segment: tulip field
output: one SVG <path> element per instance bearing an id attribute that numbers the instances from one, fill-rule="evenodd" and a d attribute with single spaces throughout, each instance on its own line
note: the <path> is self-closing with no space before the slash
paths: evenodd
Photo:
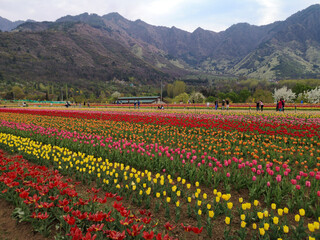
<path id="1" fill-rule="evenodd" d="M 29 222 L 35 231 L 50 239 L 196 239 L 320 239 L 320 115 L 315 110 L 311 113 L 273 113 L 225 111 L 217 112 L 160 111 L 149 109 L 130 111 L 124 109 L 102 110 L 97 109 L 19 108 L 1 108 L 0 116 L 0 197 L 14 205 L 15 209 L 12 215 L 19 222 Z"/>

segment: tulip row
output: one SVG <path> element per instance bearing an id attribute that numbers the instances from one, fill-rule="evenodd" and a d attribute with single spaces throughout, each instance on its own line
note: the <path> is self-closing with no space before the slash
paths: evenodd
<path id="1" fill-rule="evenodd" d="M 75 171 L 77 179 L 88 180 L 96 178 L 102 179 L 102 186 L 106 186 L 110 189 L 121 191 L 128 197 L 132 194 L 135 200 L 148 202 L 149 195 L 155 195 L 154 198 L 159 198 L 161 195 L 165 200 L 161 202 L 166 208 L 171 199 L 175 202 L 177 214 L 181 206 L 180 199 L 185 198 L 187 202 L 193 201 L 192 198 L 196 198 L 194 209 L 198 216 L 204 215 L 208 216 L 207 222 L 209 227 L 211 226 L 211 218 L 213 218 L 215 213 L 226 214 L 226 223 L 228 226 L 234 217 L 234 205 L 230 200 L 231 195 L 222 194 L 214 190 L 215 198 L 210 200 L 205 192 L 201 197 L 202 190 L 198 187 L 195 193 L 190 197 L 183 187 L 190 188 L 184 179 L 176 179 L 179 184 L 175 185 L 170 175 L 166 178 L 160 174 L 156 174 L 154 178 L 149 171 L 141 172 L 119 163 L 113 163 L 78 152 L 79 153 L 72 152 L 67 149 L 34 142 L 29 139 L 18 137 L 10 135 L 0 134 L 0 143 L 12 150 L 18 150 L 37 161 L 41 162 L 50 160 L 54 162 L 55 166 L 62 172 L 71 174 Z M 253 229 L 259 227 L 259 236 L 264 236 L 269 229 L 271 229 L 267 235 L 270 236 L 275 234 L 284 238 L 288 232 L 287 218 L 284 218 L 281 225 L 271 210 L 270 214 L 271 218 L 269 218 L 269 213 L 264 211 L 265 218 L 261 217 L 261 207 L 259 201 L 254 201 L 255 209 L 252 209 L 250 203 L 242 203 L 243 199 L 238 201 L 243 205 L 238 206 L 237 214 L 241 220 L 241 227 L 237 234 L 244 240 L 247 235 L 245 226 L 252 223 Z M 313 231 L 318 229 L 318 222 L 309 223 L 309 230 L 315 236 L 319 236 Z M 294 234 L 298 234 L 298 236 L 307 234 L 304 228 L 297 230 L 293 230 Z M 287 208 L 281 210 L 277 209 L 277 214 L 281 216 L 289 211 Z M 226 237 L 230 235 L 227 227 L 225 234 Z M 283 232 L 278 230 L 279 226 L 282 226 Z M 184 226 L 185 231 L 189 231 L 189 228 Z M 202 201 L 206 202 L 208 202 L 205 206 Z M 130 191 L 129 195 L 124 193 Z M 299 215 L 304 217 L 304 213 Z M 199 187 L 198 182 L 195 186 Z M 210 209 L 216 209 L 214 212 Z M 276 209 L 273 205 L 272 209 Z M 265 219 L 273 219 L 269 221 Z M 295 227 L 291 229 L 299 229 Z M 223 199 L 222 204 L 220 199 Z M 210 229 L 207 233 L 210 234 Z M 263 228 L 265 232 L 261 230 Z"/>
<path id="2" fill-rule="evenodd" d="M 31 131 L 33 134 L 32 138 L 37 141 L 46 142 L 54 145 L 57 144 L 62 147 L 68 147 L 76 151 L 80 148 L 87 153 L 103 157 L 111 156 L 114 160 L 125 163 L 137 168 L 160 171 L 165 164 L 167 173 L 172 173 L 179 172 L 180 176 L 194 183 L 196 178 L 199 182 L 211 183 L 213 178 L 216 187 L 220 181 L 224 183 L 228 192 L 231 184 L 236 188 L 241 188 L 245 187 L 249 189 L 249 195 L 252 200 L 264 194 L 266 203 L 269 204 L 273 201 L 280 205 L 284 198 L 290 196 L 287 201 L 291 209 L 297 209 L 302 207 L 308 209 L 306 206 L 315 206 L 314 211 L 308 210 L 308 215 L 316 216 L 320 210 L 317 206 L 320 196 L 319 186 L 320 172 L 312 172 L 306 173 L 302 171 L 298 172 L 290 168 L 286 163 L 279 167 L 270 163 L 264 165 L 255 160 L 251 162 L 233 157 L 232 159 L 226 160 L 222 163 L 213 157 L 207 156 L 210 161 L 207 167 L 188 163 L 184 163 L 172 158 L 186 153 L 182 150 L 181 152 L 174 151 L 168 154 L 168 149 L 157 146 L 131 143 L 123 139 L 117 142 L 113 142 L 111 138 L 105 138 L 95 135 L 95 136 L 83 134 L 81 136 L 75 132 L 60 131 L 52 128 L 48 129 L 40 127 L 21 124 L 2 122 L 2 126 L 8 127 L 1 130 L 6 131 L 23 136 L 29 136 Z M 80 139 L 92 139 L 82 143 Z M 14 128 L 14 132 L 7 129 Z M 193 156 L 191 161 L 196 160 Z M 306 192 L 310 195 L 302 194 Z M 155 157 L 156 161 L 151 160 Z"/>
<path id="3" fill-rule="evenodd" d="M 103 239 L 107 237 L 110 239 L 122 239 L 130 237 L 139 237 L 145 239 L 171 239 L 168 235 L 162 236 L 162 233 L 156 234 L 153 217 L 147 210 L 141 210 L 136 214 L 126 208 L 121 202 L 122 198 L 116 194 L 106 193 L 103 198 L 97 196 L 100 190 L 93 188 L 87 191 L 90 195 L 90 199 L 82 198 L 75 189 L 75 185 L 80 183 L 74 182 L 69 177 L 65 182 L 57 170 L 53 171 L 45 167 L 31 164 L 19 156 L 8 159 L 0 149 L 0 196 L 16 205 L 13 215 L 17 220 L 30 222 L 35 230 L 47 237 L 49 236 L 54 226 L 57 231 L 54 239 Z M 114 199 L 114 203 L 106 204 Z"/>

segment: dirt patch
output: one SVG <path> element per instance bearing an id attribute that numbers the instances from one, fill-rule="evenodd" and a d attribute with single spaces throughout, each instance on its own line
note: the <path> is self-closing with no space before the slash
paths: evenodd
<path id="1" fill-rule="evenodd" d="M 11 216 L 12 212 L 13 212 L 15 207 L 7 202 L 3 199 L 0 198 L 0 239 L 3 240 L 23 240 L 27 239 L 38 240 L 46 240 L 50 238 L 44 238 L 41 234 L 34 232 L 32 227 L 31 224 L 23 222 L 24 223 L 19 223 L 14 219 Z"/>

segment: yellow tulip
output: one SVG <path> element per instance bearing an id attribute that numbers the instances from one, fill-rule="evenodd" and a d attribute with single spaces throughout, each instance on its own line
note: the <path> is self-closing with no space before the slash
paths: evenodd
<path id="1" fill-rule="evenodd" d="M 295 216 L 295 221 L 298 222 L 300 221 L 300 216 L 301 215 L 297 214 Z"/>
<path id="2" fill-rule="evenodd" d="M 214 211 L 209 211 L 209 217 L 212 218 L 214 217 Z"/>
<path id="3" fill-rule="evenodd" d="M 313 224 L 315 229 L 318 230 L 319 230 L 320 226 L 319 222 L 314 222 Z"/>
<path id="4" fill-rule="evenodd" d="M 246 203 L 242 204 L 242 210 L 246 210 L 247 209 L 247 205 L 245 204 Z"/>
<path id="5" fill-rule="evenodd" d="M 227 205 L 228 209 L 232 209 L 233 205 L 233 203 L 232 202 L 228 202 Z"/>
<path id="6" fill-rule="evenodd" d="M 246 226 L 246 222 L 242 221 L 241 222 L 241 228 L 245 228 Z"/>
<path id="7" fill-rule="evenodd" d="M 254 230 L 257 229 L 257 225 L 258 224 L 254 223 L 253 222 L 252 227 Z"/>
<path id="8" fill-rule="evenodd" d="M 277 204 L 273 203 L 272 202 L 271 207 L 274 211 L 276 209 L 276 205 Z"/>
<path id="9" fill-rule="evenodd" d="M 300 216 L 304 216 L 305 214 L 305 210 L 303 209 L 299 209 L 299 212 Z"/>
<path id="10" fill-rule="evenodd" d="M 226 217 L 225 220 L 225 222 L 228 226 L 230 223 L 230 217 Z"/>
<path id="11" fill-rule="evenodd" d="M 308 228 L 310 232 L 314 232 L 315 230 L 314 225 L 312 223 L 308 223 Z"/>
<path id="12" fill-rule="evenodd" d="M 279 222 L 279 218 L 278 217 L 274 217 L 273 220 L 273 222 L 276 226 Z"/>
<path id="13" fill-rule="evenodd" d="M 289 231 L 289 227 L 285 225 L 284 224 L 283 229 L 284 233 L 288 233 Z"/>
<path id="14" fill-rule="evenodd" d="M 265 235 L 265 231 L 264 228 L 259 228 L 259 232 L 261 236 L 264 236 Z"/>

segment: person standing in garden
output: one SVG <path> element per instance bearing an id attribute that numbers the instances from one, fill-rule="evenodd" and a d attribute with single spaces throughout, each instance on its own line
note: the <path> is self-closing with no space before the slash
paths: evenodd
<path id="1" fill-rule="evenodd" d="M 282 109 L 282 103 L 281 98 L 278 103 L 278 109 L 281 113 Z"/>
<path id="2" fill-rule="evenodd" d="M 226 110 L 229 110 L 229 100 L 227 98 L 226 103 Z"/>
<path id="3" fill-rule="evenodd" d="M 263 110 L 264 105 L 261 99 L 260 102 L 260 108 L 262 112 Z"/>
<path id="4" fill-rule="evenodd" d="M 222 110 L 226 109 L 225 108 L 225 100 L 223 98 L 222 103 Z"/>
<path id="5" fill-rule="evenodd" d="M 281 98 L 282 110 L 284 113 L 285 102 L 284 98 Z"/>
<path id="6" fill-rule="evenodd" d="M 215 110 L 219 109 L 218 108 L 218 100 L 216 100 L 215 103 Z"/>
<path id="7" fill-rule="evenodd" d="M 259 111 L 260 109 L 260 102 L 258 100 L 256 103 L 256 110 Z"/>

